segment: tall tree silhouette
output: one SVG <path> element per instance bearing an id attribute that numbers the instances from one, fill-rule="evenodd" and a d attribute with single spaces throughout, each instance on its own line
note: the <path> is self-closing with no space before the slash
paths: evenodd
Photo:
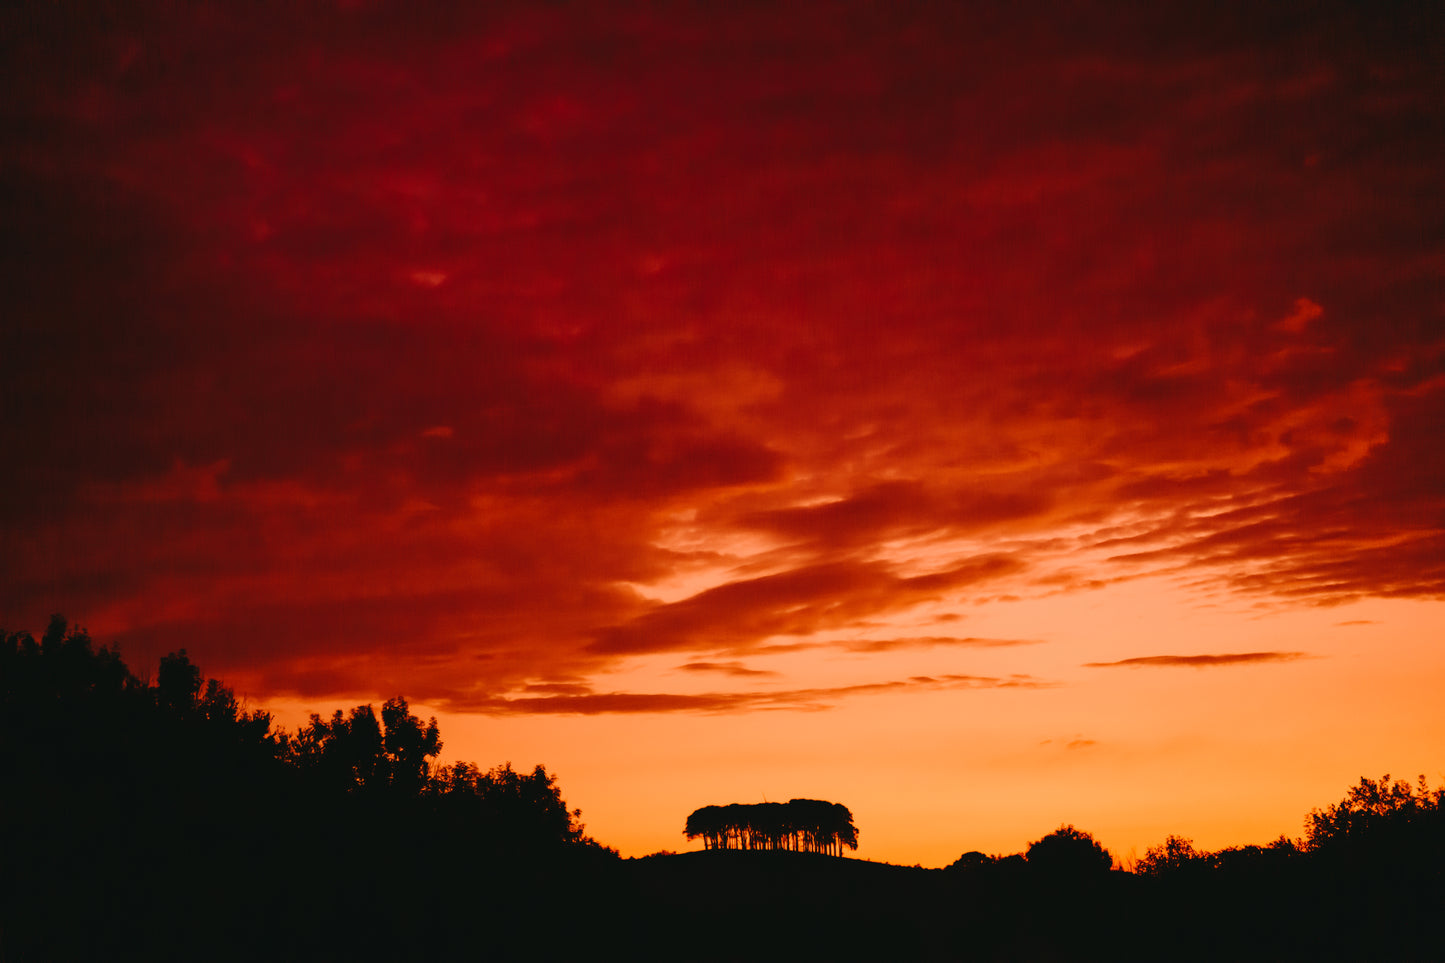
<path id="1" fill-rule="evenodd" d="M 405 698 L 396 697 L 385 702 L 382 709 L 382 721 L 384 728 L 382 750 L 388 784 L 397 790 L 410 794 L 419 793 L 427 780 L 429 760 L 438 755 L 442 747 L 436 719 L 432 717 L 424 727 L 419 718 L 411 714 Z"/>
<path id="2" fill-rule="evenodd" d="M 202 685 L 201 670 L 191 662 L 184 648 L 176 652 L 169 653 L 160 659 L 155 690 L 156 698 L 159 704 L 173 711 L 181 712 L 188 710 L 194 706 Z"/>

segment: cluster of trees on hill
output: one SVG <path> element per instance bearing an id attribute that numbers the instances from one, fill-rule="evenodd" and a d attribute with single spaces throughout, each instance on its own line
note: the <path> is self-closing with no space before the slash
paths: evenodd
<path id="1" fill-rule="evenodd" d="M 706 849 L 784 850 L 813 852 L 842 855 L 843 846 L 856 851 L 858 844 L 858 832 L 851 813 L 845 805 L 820 800 L 798 798 L 785 803 L 730 804 L 725 806 L 712 805 L 701 807 L 688 816 L 684 831 L 688 841 L 702 837 Z"/>

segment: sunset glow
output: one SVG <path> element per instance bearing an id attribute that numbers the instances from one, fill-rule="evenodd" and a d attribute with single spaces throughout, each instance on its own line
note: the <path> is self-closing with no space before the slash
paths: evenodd
<path id="1" fill-rule="evenodd" d="M 1365 775 L 1445 776 L 1445 190 L 1445 49 L 1437 13 L 1373 18 L 1362 5 L 1091 6 L 893 5 L 475 4 L 431 12 L 379 1 L 324 4 L 136 6 L 89 18 L 30 3 L 3 12 L 0 360 L 0 629 L 40 631 L 60 611 L 143 673 L 176 648 L 292 729 L 314 713 L 400 696 L 441 724 L 444 760 L 547 765 L 597 840 L 631 856 L 684 848 L 683 819 L 703 804 L 838 799 L 857 817 L 860 858 L 941 867 L 968 850 L 1010 854 L 1068 821 L 1127 859 L 1175 832 L 1211 848 L 1298 835 L 1304 815 Z"/>

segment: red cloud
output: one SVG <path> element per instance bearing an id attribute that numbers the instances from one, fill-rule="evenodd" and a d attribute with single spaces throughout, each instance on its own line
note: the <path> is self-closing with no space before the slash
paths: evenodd
<path id="1" fill-rule="evenodd" d="M 655 608 L 626 623 L 601 631 L 590 649 L 599 653 L 614 654 L 674 650 L 747 650 L 778 634 L 807 636 L 824 629 L 845 627 L 864 617 L 905 608 L 922 601 L 941 597 L 945 592 L 1017 570 L 1021 563 L 1004 555 L 973 559 L 944 572 L 910 577 L 896 576 L 881 564 L 841 562 L 802 567 L 777 574 L 727 583 L 674 603 Z"/>
<path id="2" fill-rule="evenodd" d="M 774 651 L 987 587 L 993 600 L 1165 570 L 1220 589 L 1318 605 L 1365 596 L 1445 598 L 1444 324 L 1438 299 L 1442 75 L 1420 47 L 1359 42 L 1359 19 L 1321 14 L 1259 44 L 1242 34 L 1170 29 L 1170 16 L 932 12 L 915 24 L 886 7 L 748 9 L 722 20 L 687 10 L 457 9 L 436 24 L 391 4 L 290 7 L 272 17 L 139 3 L 111 19 L 5 17 L 3 124 L 16 135 L 0 152 L 6 322 L 1 333 L 0 620 L 19 629 L 62 609 L 143 664 L 171 646 L 264 692 L 454 694 L 458 672 L 482 702 L 537 679 L 583 679 L 631 654 Z M 705 563 L 727 582 L 666 605 L 649 597 Z M 922 645 L 888 626 L 864 651 Z"/>

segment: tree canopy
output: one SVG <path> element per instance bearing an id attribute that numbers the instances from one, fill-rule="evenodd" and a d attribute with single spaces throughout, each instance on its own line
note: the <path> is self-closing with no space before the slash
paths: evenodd
<path id="1" fill-rule="evenodd" d="M 244 709 L 230 688 L 204 675 L 183 649 L 161 657 L 154 685 L 136 678 L 113 649 L 95 648 L 88 634 L 56 615 L 38 643 L 29 633 L 0 632 L 0 719 L 4 724 L 0 745 L 9 772 L 44 772 L 46 784 L 89 782 L 105 771 L 109 780 L 174 788 L 182 782 L 199 793 L 202 783 L 231 780 L 285 782 L 303 792 L 410 800 L 415 807 L 466 809 L 474 819 L 527 825 L 518 837 L 564 843 L 586 842 L 577 811 L 565 807 L 554 777 L 539 764 L 529 773 L 517 773 L 508 765 L 485 771 L 465 762 L 435 768 L 442 743 L 436 719 L 420 720 L 400 695 L 383 702 L 379 715 L 370 703 L 324 718 L 316 714 L 293 735 L 274 726 L 269 712 Z"/>
<path id="2" fill-rule="evenodd" d="M 1028 845 L 1026 856 L 1029 866 L 1047 872 L 1060 875 L 1083 875 L 1108 871 L 1112 865 L 1112 858 L 1109 852 L 1088 833 L 1077 829 L 1071 825 L 1065 825 Z"/>
<path id="3" fill-rule="evenodd" d="M 1341 801 L 1323 809 L 1312 810 L 1305 821 L 1307 847 L 1316 851 L 1329 851 L 1369 844 L 1377 847 L 1382 844 L 1397 845 L 1419 838 L 1432 837 L 1438 840 L 1445 825 L 1445 787 L 1431 790 L 1424 776 L 1420 774 L 1414 786 L 1403 780 L 1392 780 L 1388 772 L 1378 780 L 1362 777 L 1357 785 L 1351 787 Z"/>
<path id="4" fill-rule="evenodd" d="M 710 805 L 695 810 L 687 819 L 684 830 L 687 839 L 703 838 L 705 849 L 785 850 L 827 853 L 840 856 L 844 847 L 857 850 L 858 832 L 851 813 L 845 805 L 819 800 L 795 798 L 785 803 L 730 804 L 725 806 Z"/>

